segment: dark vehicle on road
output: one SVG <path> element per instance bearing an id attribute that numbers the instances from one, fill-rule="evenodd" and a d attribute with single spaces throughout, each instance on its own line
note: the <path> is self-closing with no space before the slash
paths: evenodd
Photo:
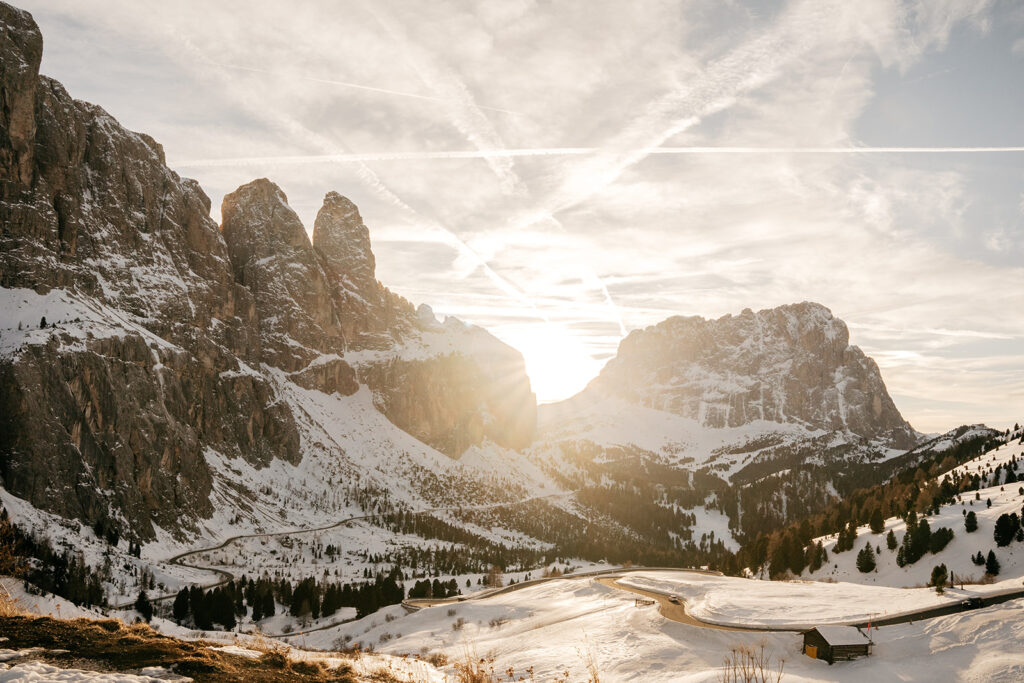
<path id="1" fill-rule="evenodd" d="M 962 601 L 960 604 L 963 609 L 974 609 L 979 608 L 983 606 L 983 600 L 979 597 L 972 597 Z"/>
<path id="2" fill-rule="evenodd" d="M 674 595 L 669 595 L 668 598 L 669 602 L 673 603 L 674 604 L 681 604 L 681 600 L 678 596 L 673 594 Z"/>

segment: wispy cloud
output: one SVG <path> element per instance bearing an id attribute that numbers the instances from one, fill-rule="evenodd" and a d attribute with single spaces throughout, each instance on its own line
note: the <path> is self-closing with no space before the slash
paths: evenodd
<path id="1" fill-rule="evenodd" d="M 187 0 L 162 5 L 114 0 L 25 0 L 48 37 L 43 70 L 63 80 L 75 96 L 105 104 L 129 126 L 155 134 L 173 166 L 198 177 L 214 199 L 258 175 L 279 182 L 308 226 L 327 190 L 339 190 L 357 202 L 372 232 L 380 279 L 395 290 L 491 328 L 536 358 L 581 351 L 598 366 L 625 330 L 652 324 L 674 313 L 712 316 L 807 299 L 820 300 L 850 322 L 853 341 L 876 355 L 899 406 L 919 429 L 941 429 L 958 420 L 1023 413 L 1021 363 L 1011 347 L 1024 338 L 1024 248 L 1020 235 L 1022 147 L 1017 107 L 993 100 L 987 108 L 1007 107 L 1003 117 L 965 127 L 974 71 L 936 59 L 946 48 L 1019 67 L 1008 3 L 966 0 L 783 1 L 776 11 L 755 11 L 739 3 L 638 1 L 626 13 L 613 3 L 469 3 L 457 1 L 352 3 L 344 12 L 259 0 L 246 4 L 244 22 L 232 6 Z M 909 109 L 878 87 L 881 78 L 905 80 L 902 98 L 947 86 L 949 99 Z M 908 115 L 913 138 L 885 135 Z M 976 208 L 999 205 L 998 220 L 979 220 Z M 955 391 L 942 383 L 955 375 Z"/>
<path id="2" fill-rule="evenodd" d="M 249 157 L 200 159 L 176 161 L 176 167 L 191 168 L 222 166 L 249 166 L 263 164 L 296 165 L 322 163 L 355 163 L 373 161 L 447 160 L 558 156 L 580 156 L 600 154 L 603 150 L 596 147 L 583 148 L 570 148 L 463 150 L 424 152 L 389 152 L 312 155 L 297 155 L 266 157 Z M 1024 153 L 1024 146 L 981 147 L 781 147 L 692 146 L 688 147 L 664 147 L 640 150 L 646 155 L 733 154 L 743 155 L 820 154 L 960 154 L 983 153 Z"/>

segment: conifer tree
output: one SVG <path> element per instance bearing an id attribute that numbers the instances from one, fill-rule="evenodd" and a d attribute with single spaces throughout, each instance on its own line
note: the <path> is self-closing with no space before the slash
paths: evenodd
<path id="1" fill-rule="evenodd" d="M 978 526 L 977 519 L 975 512 L 973 510 L 968 512 L 965 518 L 965 529 L 967 533 L 971 533 L 977 530 Z"/>
<path id="2" fill-rule="evenodd" d="M 881 509 L 876 507 L 873 511 L 870 518 L 869 525 L 872 533 L 877 534 L 883 533 L 885 524 Z"/>
<path id="3" fill-rule="evenodd" d="M 179 624 L 187 617 L 189 610 L 189 593 L 188 588 L 182 588 L 176 595 L 173 605 L 173 615 L 175 619 Z"/>
<path id="4" fill-rule="evenodd" d="M 994 551 L 990 550 L 985 563 L 986 573 L 992 576 L 997 576 L 1000 571 L 1000 564 L 994 553 Z"/>
<path id="5" fill-rule="evenodd" d="M 1004 547 L 1010 544 L 1013 540 L 1020 523 L 1010 515 L 1004 513 L 997 519 L 994 530 L 994 539 L 998 547 Z"/>
<path id="6" fill-rule="evenodd" d="M 151 621 L 153 614 L 153 607 L 148 597 L 146 590 L 144 589 L 140 591 L 134 605 L 135 609 L 147 623 Z"/>
<path id="7" fill-rule="evenodd" d="M 931 575 L 930 585 L 935 587 L 937 593 L 942 594 L 948 579 L 948 570 L 944 563 L 933 567 Z"/>
<path id="8" fill-rule="evenodd" d="M 868 573 L 875 570 L 876 564 L 875 554 L 870 542 L 868 542 L 862 550 L 857 554 L 856 565 L 857 569 L 862 573 Z"/>

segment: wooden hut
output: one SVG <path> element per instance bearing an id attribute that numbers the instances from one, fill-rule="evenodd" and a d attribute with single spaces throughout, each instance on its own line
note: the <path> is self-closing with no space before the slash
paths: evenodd
<path id="1" fill-rule="evenodd" d="M 830 665 L 836 661 L 846 661 L 869 655 L 872 642 L 860 629 L 848 626 L 820 626 L 803 632 L 804 644 L 804 653 L 810 657 L 827 661 Z"/>

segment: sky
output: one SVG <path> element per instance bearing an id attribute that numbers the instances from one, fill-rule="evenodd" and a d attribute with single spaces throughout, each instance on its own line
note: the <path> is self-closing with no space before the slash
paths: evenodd
<path id="1" fill-rule="evenodd" d="M 1003 427 L 1024 419 L 1024 5 L 1008 0 L 871 0 L 559 2 L 553 0 L 264 2 L 22 0 L 44 31 L 43 73 L 59 79 L 74 97 L 100 104 L 123 123 L 162 142 L 170 167 L 201 182 L 218 215 L 222 196 L 255 177 L 268 177 L 281 186 L 309 230 L 325 194 L 333 189 L 354 200 L 370 230 L 380 281 L 414 302 L 483 326 L 523 352 L 540 401 L 573 395 L 595 376 L 625 334 L 677 314 L 716 317 L 806 300 L 824 303 L 850 326 L 851 340 L 876 360 L 899 410 L 920 431 L 936 432 L 973 421 Z"/>

